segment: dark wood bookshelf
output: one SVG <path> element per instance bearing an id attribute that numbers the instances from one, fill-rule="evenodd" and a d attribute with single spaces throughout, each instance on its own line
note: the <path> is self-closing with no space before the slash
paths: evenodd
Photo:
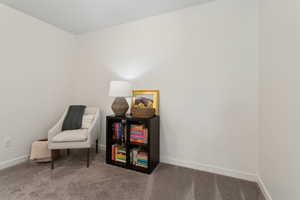
<path id="1" fill-rule="evenodd" d="M 159 122 L 160 124 L 159 116 L 155 116 L 150 118 L 134 118 L 130 116 L 116 116 L 112 115 L 106 117 L 106 163 L 109 164 L 149 174 L 153 171 L 160 162 L 159 147 L 160 146 L 159 139 L 160 138 L 159 133 L 160 132 L 159 127 L 160 127 Z M 148 135 L 146 144 L 142 143 L 130 143 L 130 129 L 131 125 L 142 125 L 148 129 Z M 142 148 L 145 153 L 146 151 L 148 158 L 148 167 L 146 168 L 138 166 L 131 164 L 130 159 L 130 152 L 132 148 Z M 124 163 L 117 161 L 112 160 L 112 145 L 117 144 L 124 146 L 126 150 L 126 162 Z M 122 131 L 123 136 L 121 140 L 113 139 L 114 127 L 114 123 L 122 123 L 123 130 Z M 125 131 L 126 133 L 126 139 L 125 136 Z"/>

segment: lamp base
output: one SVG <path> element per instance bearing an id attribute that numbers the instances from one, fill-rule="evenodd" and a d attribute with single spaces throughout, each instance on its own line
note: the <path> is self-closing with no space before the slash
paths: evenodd
<path id="1" fill-rule="evenodd" d="M 129 108 L 129 106 L 127 100 L 123 97 L 116 97 L 111 107 L 111 108 L 116 116 L 124 116 L 128 110 Z"/>

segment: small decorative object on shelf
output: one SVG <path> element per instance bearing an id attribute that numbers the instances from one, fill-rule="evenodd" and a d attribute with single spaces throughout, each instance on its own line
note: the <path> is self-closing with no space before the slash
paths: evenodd
<path id="1" fill-rule="evenodd" d="M 154 116 L 150 118 L 135 118 L 131 116 L 107 116 L 106 123 L 107 123 L 106 138 L 106 162 L 110 164 L 150 174 L 156 167 L 159 163 L 159 116 Z"/>
<path id="2" fill-rule="evenodd" d="M 155 109 L 151 108 L 132 108 L 131 111 L 132 116 L 138 118 L 150 118 L 154 116 L 155 114 Z"/>
<path id="3" fill-rule="evenodd" d="M 152 117 L 156 114 L 157 115 L 159 115 L 159 91 L 157 90 L 135 90 L 133 91 L 132 100 L 132 105 L 131 112 L 133 117 L 140 118 L 148 118 Z"/>
<path id="4" fill-rule="evenodd" d="M 131 95 L 131 86 L 128 82 L 124 81 L 111 81 L 110 84 L 109 96 L 114 97 L 115 97 L 115 99 L 111 107 L 116 116 L 124 116 L 128 110 L 129 108 L 129 106 L 127 100 L 126 101 L 125 97 L 130 97 Z"/>

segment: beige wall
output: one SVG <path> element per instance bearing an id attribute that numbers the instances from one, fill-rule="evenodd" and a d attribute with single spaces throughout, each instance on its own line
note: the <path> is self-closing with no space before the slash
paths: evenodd
<path id="1" fill-rule="evenodd" d="M 224 0 L 209 3 L 105 29 L 100 31 L 79 36 L 73 36 L 54 27 L 0 4 L 0 83 L 1 101 L 0 168 L 8 166 L 24 159 L 29 152 L 30 144 L 33 140 L 45 137 L 48 129 L 56 122 L 64 108 L 69 102 L 74 103 L 97 105 L 102 109 L 103 121 L 101 142 L 105 145 L 104 116 L 111 113 L 110 106 L 113 99 L 108 97 L 109 80 L 130 80 L 136 89 L 159 89 L 161 93 L 161 149 L 162 161 L 252 179 L 258 171 L 265 189 L 274 200 L 296 200 L 300 195 L 297 188 L 300 164 L 299 160 L 298 111 L 300 97 L 297 92 L 299 81 L 299 25 L 298 14 L 300 3 L 296 1 L 262 0 L 258 6 L 256 1 L 236 0 Z M 258 7 L 260 8 L 260 37 L 258 37 Z M 258 63 L 258 52 L 260 52 L 260 69 Z M 260 83 L 257 79 L 260 71 Z"/>
<path id="2" fill-rule="evenodd" d="M 300 144 L 299 146 L 300 136 L 299 116 L 300 110 L 300 95 L 299 90 L 300 80 L 299 76 L 300 72 L 300 61 L 299 57 L 300 47 L 300 18 L 300 1 L 288 0 L 284 1 L 278 0 L 263 0 L 261 3 L 261 95 L 261 124 L 260 149 L 259 153 L 260 157 L 260 163 L 259 174 L 273 200 L 298 200 L 300 195 L 299 184 L 300 170 Z"/>
<path id="3" fill-rule="evenodd" d="M 100 31 L 79 36 L 80 64 L 77 79 L 77 93 L 74 100 L 81 103 L 99 105 L 103 111 L 103 115 L 111 113 L 110 106 L 113 99 L 108 97 L 108 88 L 110 80 L 130 80 L 136 89 L 159 89 L 161 93 L 160 105 L 161 115 L 161 153 L 162 161 L 244 177 L 252 179 L 257 172 L 258 126 L 258 76 L 257 53 L 258 48 L 257 11 L 257 1 L 225 0 L 227 1 L 215 1 L 197 6 L 117 26 Z M 105 127 L 103 122 L 102 144 L 105 144 Z"/>
<path id="4" fill-rule="evenodd" d="M 73 55 L 76 49 L 75 37 L 54 27 L 29 16 L 7 7 L 0 4 L 0 90 L 1 96 L 0 105 L 1 109 L 0 116 L 1 125 L 0 138 L 0 168 L 6 167 L 22 160 L 28 155 L 30 149 L 30 145 L 33 140 L 45 138 L 49 129 L 59 117 L 63 110 L 70 100 L 70 93 L 69 89 L 71 85 L 70 73 L 73 66 Z"/>

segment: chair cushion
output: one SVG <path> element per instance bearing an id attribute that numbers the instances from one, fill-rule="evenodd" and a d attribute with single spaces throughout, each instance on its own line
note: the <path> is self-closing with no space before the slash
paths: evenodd
<path id="1" fill-rule="evenodd" d="M 82 123 L 82 127 L 80 128 L 85 129 L 89 129 L 91 126 L 93 122 L 95 116 L 94 115 L 86 114 L 88 115 L 83 115 Z"/>
<path id="2" fill-rule="evenodd" d="M 78 129 L 76 130 L 70 130 L 64 131 L 56 135 L 52 140 L 52 141 L 57 143 L 68 142 L 82 142 L 86 141 L 88 137 L 88 133 L 87 129 Z"/>

